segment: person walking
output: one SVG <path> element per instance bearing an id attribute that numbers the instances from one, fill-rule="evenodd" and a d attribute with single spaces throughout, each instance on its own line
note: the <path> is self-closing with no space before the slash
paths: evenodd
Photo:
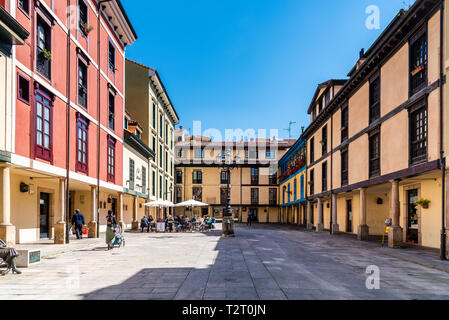
<path id="1" fill-rule="evenodd" d="M 80 211 L 79 209 L 76 209 L 73 217 L 71 222 L 74 227 L 75 227 L 76 235 L 76 236 L 78 240 L 82 239 L 83 233 L 82 235 L 83 226 L 85 225 L 85 221 L 84 216 Z"/>
<path id="2" fill-rule="evenodd" d="M 108 246 L 109 247 L 111 243 L 111 242 L 115 237 L 115 230 L 117 223 L 117 221 L 114 215 L 112 210 L 109 210 L 107 215 L 106 218 L 107 227 L 106 232 L 106 243 Z"/>
<path id="3" fill-rule="evenodd" d="M 252 214 L 250 213 L 248 213 L 247 218 L 247 226 L 251 227 L 252 221 Z"/>

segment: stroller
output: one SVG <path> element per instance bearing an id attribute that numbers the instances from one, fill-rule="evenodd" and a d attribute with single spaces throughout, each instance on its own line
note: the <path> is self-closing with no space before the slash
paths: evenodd
<path id="1" fill-rule="evenodd" d="M 118 225 L 117 225 L 115 229 L 115 236 L 108 245 L 108 250 L 111 250 L 116 246 L 120 248 L 121 246 L 125 247 L 125 237 L 124 237 L 122 228 Z"/>

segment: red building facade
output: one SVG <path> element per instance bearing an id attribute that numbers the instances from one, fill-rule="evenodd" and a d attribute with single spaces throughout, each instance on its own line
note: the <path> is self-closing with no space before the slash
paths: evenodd
<path id="1" fill-rule="evenodd" d="M 17 93 L 14 110 L 13 151 L 11 158 L 11 200 L 18 200 L 17 208 L 11 208 L 11 224 L 16 227 L 16 243 L 22 243 L 47 238 L 54 239 L 56 243 L 64 243 L 66 238 L 66 225 L 75 209 L 80 209 L 89 224 L 89 236 L 94 237 L 105 225 L 104 219 L 109 209 L 114 210 L 120 220 L 123 186 L 122 175 L 124 100 L 124 64 L 126 47 L 136 40 L 137 36 L 119 0 L 107 1 L 83 0 L 11 0 L 12 11 L 18 22 L 31 34 L 26 44 L 15 50 L 16 89 Z M 31 186 L 32 191 L 27 193 L 14 190 L 17 184 Z M 24 217 L 31 214 L 32 221 Z"/>

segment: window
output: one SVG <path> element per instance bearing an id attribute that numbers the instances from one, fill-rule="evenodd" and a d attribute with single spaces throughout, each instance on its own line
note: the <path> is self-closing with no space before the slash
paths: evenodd
<path id="1" fill-rule="evenodd" d="M 35 153 L 36 157 L 43 159 L 43 160 L 52 161 L 52 123 L 53 125 L 52 103 L 50 97 L 46 95 L 41 91 L 37 91 L 35 96 L 36 100 L 35 107 Z"/>
<path id="2" fill-rule="evenodd" d="M 197 159 L 203 159 L 204 157 L 204 152 L 205 151 L 196 149 L 195 151 L 194 149 L 194 157 Z"/>
<path id="3" fill-rule="evenodd" d="M 348 185 L 348 149 L 346 148 L 341 151 L 341 185 L 344 186 Z"/>
<path id="4" fill-rule="evenodd" d="M 168 171 L 168 153 L 166 150 L 165 155 L 165 169 L 164 167 L 165 171 Z"/>
<path id="5" fill-rule="evenodd" d="M 327 152 L 327 125 L 323 127 L 322 132 L 322 139 L 321 143 L 322 147 L 322 155 L 324 156 Z"/>
<path id="6" fill-rule="evenodd" d="M 125 116 L 124 121 L 124 129 L 128 129 L 128 120 Z"/>
<path id="7" fill-rule="evenodd" d="M 258 185 L 259 183 L 259 169 L 257 168 L 251 168 L 251 185 Z"/>
<path id="8" fill-rule="evenodd" d="M 310 189 L 309 191 L 310 195 L 314 195 L 314 169 L 313 169 L 311 170 L 310 171 L 310 179 L 309 183 Z"/>
<path id="9" fill-rule="evenodd" d="M 226 205 L 228 201 L 228 189 L 226 188 L 221 188 L 220 191 L 220 204 L 222 205 Z"/>
<path id="10" fill-rule="evenodd" d="M 176 173 L 176 183 L 178 184 L 182 184 L 183 182 L 183 172 L 181 170 L 177 170 Z"/>
<path id="11" fill-rule="evenodd" d="M 305 198 L 305 190 L 304 179 L 304 175 L 301 175 L 300 186 L 300 198 L 303 199 Z"/>
<path id="12" fill-rule="evenodd" d="M 18 73 L 17 83 L 18 91 L 17 89 L 18 95 L 18 99 L 28 104 L 30 103 L 30 81 L 23 77 L 22 75 Z"/>
<path id="13" fill-rule="evenodd" d="M 160 176 L 159 183 L 159 198 L 162 199 L 163 197 L 163 181 L 162 176 Z"/>
<path id="14" fill-rule="evenodd" d="M 163 119 L 162 115 L 160 115 L 159 128 L 159 135 L 162 139 L 163 135 Z"/>
<path id="15" fill-rule="evenodd" d="M 29 15 L 29 11 L 30 7 L 29 6 L 29 1 L 31 0 L 18 0 L 18 7 L 27 15 Z"/>
<path id="16" fill-rule="evenodd" d="M 247 159 L 258 159 L 258 151 L 256 150 L 246 150 L 246 151 L 245 155 Z"/>
<path id="17" fill-rule="evenodd" d="M 284 185 L 283 189 L 282 198 L 282 204 L 283 204 L 287 203 L 285 201 L 286 188 Z"/>
<path id="18" fill-rule="evenodd" d="M 369 139 L 369 173 L 370 177 L 380 176 L 380 133 L 379 129 L 377 129 L 370 134 Z"/>
<path id="19" fill-rule="evenodd" d="M 349 130 L 348 125 L 349 127 L 348 115 L 349 117 L 348 109 L 348 105 L 346 105 L 342 107 L 341 112 L 341 142 L 343 142 L 348 139 L 348 134 Z"/>
<path id="20" fill-rule="evenodd" d="M 152 115 L 153 115 L 152 120 L 152 124 L 153 128 L 157 129 L 156 128 L 156 106 L 153 102 L 153 106 Z"/>
<path id="21" fill-rule="evenodd" d="M 310 140 L 310 147 L 309 145 L 310 153 L 310 163 L 313 163 L 315 161 L 314 158 L 314 140 L 313 136 Z"/>
<path id="22" fill-rule="evenodd" d="M 259 189 L 257 188 L 251 188 L 251 205 L 258 205 L 259 203 Z"/>
<path id="23" fill-rule="evenodd" d="M 220 181 L 222 181 L 219 183 L 223 184 L 227 184 L 230 183 L 230 172 L 228 171 L 221 171 L 221 177 Z"/>
<path id="24" fill-rule="evenodd" d="M 290 183 L 288 183 L 287 188 L 287 203 L 290 203 L 291 199 L 290 201 L 291 190 L 290 187 Z"/>
<path id="25" fill-rule="evenodd" d="M 79 58 L 78 63 L 78 104 L 83 107 L 87 109 L 87 67 L 85 63 L 81 60 Z"/>
<path id="26" fill-rule="evenodd" d="M 49 25 L 39 16 L 37 18 L 37 32 L 36 65 L 36 70 L 43 76 L 48 79 L 51 79 L 51 62 L 52 58 L 51 45 L 51 29 Z"/>
<path id="27" fill-rule="evenodd" d="M 195 187 L 193 188 L 192 189 L 193 199 L 197 201 L 202 202 L 202 188 L 200 187 Z"/>
<path id="28" fill-rule="evenodd" d="M 313 107 L 312 114 L 312 120 L 313 122 L 316 118 L 316 107 Z"/>
<path id="29" fill-rule="evenodd" d="M 165 143 L 168 144 L 168 125 L 169 124 L 165 123 Z"/>
<path id="30" fill-rule="evenodd" d="M 156 196 L 156 172 L 154 171 L 152 171 L 152 195 L 155 196 Z"/>
<path id="31" fill-rule="evenodd" d="M 109 136 L 108 138 L 108 142 L 107 147 L 108 148 L 107 155 L 107 178 L 108 182 L 115 182 L 115 143 L 116 143 L 115 139 Z"/>
<path id="32" fill-rule="evenodd" d="M 175 203 L 181 203 L 182 201 L 182 188 L 180 187 L 176 187 L 175 190 Z"/>
<path id="33" fill-rule="evenodd" d="M 152 142 L 153 150 L 155 153 L 156 151 L 156 140 L 154 136 L 152 139 L 153 144 Z"/>
<path id="34" fill-rule="evenodd" d="M 129 188 L 130 190 L 134 190 L 135 178 L 135 162 L 133 159 L 129 159 Z"/>
<path id="35" fill-rule="evenodd" d="M 82 32 L 86 37 L 88 34 L 88 27 L 89 29 L 88 20 L 88 8 L 84 0 L 79 0 L 79 25 Z"/>
<path id="36" fill-rule="evenodd" d="M 411 87 L 410 90 L 411 96 L 417 92 L 421 89 L 426 86 L 427 80 L 427 54 L 428 56 L 427 47 L 427 35 L 425 30 L 424 30 L 414 37 L 410 43 L 410 83 Z"/>
<path id="37" fill-rule="evenodd" d="M 323 108 L 322 98 L 321 98 L 318 105 L 318 113 L 321 113 Z"/>
<path id="38" fill-rule="evenodd" d="M 411 112 L 410 117 L 410 139 L 411 161 L 410 159 L 411 164 L 422 162 L 427 160 L 427 140 L 428 134 L 427 121 L 427 107 L 425 106 Z"/>
<path id="39" fill-rule="evenodd" d="M 266 151 L 266 159 L 275 159 L 275 152 L 273 151 Z"/>
<path id="40" fill-rule="evenodd" d="M 380 75 L 377 75 L 374 79 L 370 81 L 370 95 L 369 100 L 370 98 L 369 117 L 369 122 L 371 123 L 380 118 L 380 104 L 381 96 L 380 79 Z"/>
<path id="41" fill-rule="evenodd" d="M 272 205 L 277 205 L 277 189 L 275 188 L 270 188 L 269 191 L 269 204 Z"/>
<path id="42" fill-rule="evenodd" d="M 109 98 L 108 102 L 109 110 L 108 124 L 110 129 L 115 130 L 115 95 L 111 92 L 109 92 Z"/>
<path id="43" fill-rule="evenodd" d="M 330 89 L 326 92 L 325 97 L 325 106 L 327 106 L 329 104 L 330 100 Z"/>
<path id="44" fill-rule="evenodd" d="M 277 185 L 277 173 L 273 173 L 275 174 L 270 175 L 269 180 L 269 184 L 272 185 Z"/>
<path id="45" fill-rule="evenodd" d="M 115 74 L 116 67 L 116 63 L 115 48 L 112 42 L 110 41 L 109 40 L 108 49 L 108 70 Z"/>
<path id="46" fill-rule="evenodd" d="M 159 165 L 162 169 L 163 163 L 163 156 L 162 145 L 158 146 L 160 147 L 159 150 Z"/>
<path id="47" fill-rule="evenodd" d="M 88 173 L 88 131 L 89 121 L 84 117 L 77 112 L 77 153 L 76 170 L 80 172 Z"/>
<path id="48" fill-rule="evenodd" d="M 165 188 L 164 199 L 167 200 L 168 200 L 168 193 L 169 195 L 168 188 L 168 182 L 166 178 L 165 180 Z"/>
<path id="49" fill-rule="evenodd" d="M 193 171 L 193 184 L 202 184 L 202 171 L 198 170 L 194 170 L 196 171 Z"/>
<path id="50" fill-rule="evenodd" d="M 323 162 L 325 163 L 322 163 L 322 192 L 326 192 L 327 190 L 327 162 Z"/>
<path id="51" fill-rule="evenodd" d="M 146 195 L 148 191 L 147 190 L 147 171 L 146 167 L 142 167 L 142 194 L 145 195 Z"/>

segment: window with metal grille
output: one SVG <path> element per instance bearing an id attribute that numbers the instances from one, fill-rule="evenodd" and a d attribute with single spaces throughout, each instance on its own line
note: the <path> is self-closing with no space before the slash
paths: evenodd
<path id="1" fill-rule="evenodd" d="M 272 205 L 277 205 L 277 189 L 275 188 L 270 188 L 269 191 L 269 204 Z"/>
<path id="2" fill-rule="evenodd" d="M 421 89 L 426 86 L 427 80 L 427 62 L 428 58 L 427 45 L 427 34 L 425 30 L 413 38 L 410 45 L 410 94 L 413 95 Z"/>
<path id="3" fill-rule="evenodd" d="M 130 190 L 134 190 L 135 178 L 135 163 L 133 159 L 129 159 L 129 188 Z"/>
<path id="4" fill-rule="evenodd" d="M 202 171 L 198 170 L 194 170 L 192 174 L 193 174 L 193 180 L 192 178 L 193 184 L 202 184 Z"/>
<path id="5" fill-rule="evenodd" d="M 228 171 L 221 171 L 221 184 L 226 184 L 230 183 L 230 172 Z"/>
<path id="6" fill-rule="evenodd" d="M 254 185 L 258 185 L 259 183 L 259 169 L 257 168 L 251 168 L 251 184 Z"/>
<path id="7" fill-rule="evenodd" d="M 80 172 L 88 173 L 88 131 L 89 121 L 84 117 L 78 113 L 77 116 L 77 143 L 76 170 Z"/>
<path id="8" fill-rule="evenodd" d="M 36 60 L 36 69 L 41 75 L 50 80 L 51 78 L 51 63 L 52 59 L 51 44 L 51 27 L 41 19 L 38 15 L 37 22 L 37 37 Z"/>
<path id="9" fill-rule="evenodd" d="M 310 163 L 313 163 L 315 161 L 314 158 L 314 138 L 313 136 L 310 140 L 309 152 L 310 154 Z"/>
<path id="10" fill-rule="evenodd" d="M 259 203 L 259 189 L 257 188 L 252 188 L 251 191 L 251 204 L 254 205 L 258 205 Z"/>
<path id="11" fill-rule="evenodd" d="M 348 166 L 349 168 L 348 159 L 348 149 L 346 148 L 341 151 L 341 185 L 344 186 L 348 185 Z"/>
<path id="12" fill-rule="evenodd" d="M 325 163 L 322 163 L 322 192 L 326 192 L 327 190 L 327 172 L 328 165 L 327 167 L 327 162 L 323 162 Z"/>
<path id="13" fill-rule="evenodd" d="M 377 130 L 373 132 L 372 132 L 369 137 L 369 173 L 370 177 L 380 176 L 380 132 L 381 131 Z"/>
<path id="14" fill-rule="evenodd" d="M 327 125 L 322 128 L 322 139 L 321 143 L 322 147 L 322 155 L 324 156 L 327 152 Z"/>
<path id="15" fill-rule="evenodd" d="M 111 92 L 109 92 L 108 105 L 108 109 L 109 113 L 108 118 L 108 124 L 110 129 L 115 130 L 115 95 Z"/>
<path id="16" fill-rule="evenodd" d="M 87 75 L 88 75 L 87 71 L 87 67 L 82 60 L 79 59 L 78 62 L 78 104 L 83 107 L 87 109 Z"/>
<path id="17" fill-rule="evenodd" d="M 342 107 L 341 112 L 341 142 L 343 142 L 348 139 L 348 134 L 349 130 L 348 126 L 349 126 L 348 118 L 349 116 L 348 109 L 348 105 L 346 105 Z"/>
<path id="18" fill-rule="evenodd" d="M 413 164 L 421 162 L 426 161 L 427 157 L 428 122 L 427 107 L 423 107 L 419 109 L 412 112 L 410 116 L 410 137 L 411 163 Z"/>
<path id="19" fill-rule="evenodd" d="M 380 107 L 381 95 L 380 97 L 381 92 L 380 85 L 380 75 L 377 75 L 370 83 L 370 97 L 369 118 L 369 122 L 371 123 L 380 118 Z"/>

